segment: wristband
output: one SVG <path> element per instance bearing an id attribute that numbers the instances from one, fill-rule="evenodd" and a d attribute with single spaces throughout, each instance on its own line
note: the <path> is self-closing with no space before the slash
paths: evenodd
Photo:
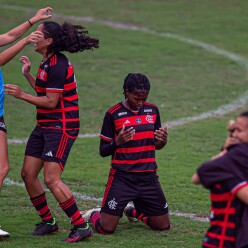
<path id="1" fill-rule="evenodd" d="M 30 21 L 29 19 L 28 21 L 31 27 L 32 26 L 34 25 L 30 22 Z"/>

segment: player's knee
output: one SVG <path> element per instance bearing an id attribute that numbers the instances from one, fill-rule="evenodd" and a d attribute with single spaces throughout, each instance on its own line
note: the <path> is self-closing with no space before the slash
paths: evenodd
<path id="1" fill-rule="evenodd" d="M 50 176 L 45 176 L 44 178 L 44 182 L 48 189 L 51 190 L 55 187 L 58 187 L 60 182 L 60 181 Z"/>
<path id="2" fill-rule="evenodd" d="M 27 175 L 26 171 L 22 169 L 21 173 L 21 177 L 24 182 L 26 182 Z"/>
<path id="3" fill-rule="evenodd" d="M 162 231 L 169 230 L 170 228 L 170 223 L 169 221 L 165 221 L 157 223 L 151 223 L 149 220 L 149 218 L 147 224 L 152 230 L 157 231 Z"/>
<path id="4" fill-rule="evenodd" d="M 163 231 L 171 229 L 170 228 L 170 224 L 166 224 L 158 231 Z"/>
<path id="5" fill-rule="evenodd" d="M 110 235 L 114 233 L 116 229 L 116 226 L 115 228 L 111 227 L 107 227 L 103 226 L 105 227 L 99 226 L 97 227 L 99 228 L 95 228 L 98 233 L 104 235 Z"/>
<path id="6" fill-rule="evenodd" d="M 153 227 L 155 226 L 150 226 L 151 229 L 155 231 L 165 231 L 170 229 L 170 223 L 169 225 L 159 226 Z"/>

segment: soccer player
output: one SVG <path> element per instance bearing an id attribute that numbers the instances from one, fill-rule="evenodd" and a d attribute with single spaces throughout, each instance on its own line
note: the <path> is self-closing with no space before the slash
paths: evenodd
<path id="1" fill-rule="evenodd" d="M 95 229 L 98 233 L 106 235 L 114 232 L 118 224 L 120 217 L 125 213 L 129 220 L 134 218 L 140 220 L 154 230 L 164 230 L 169 229 L 170 225 L 167 202 L 156 173 L 157 169 L 157 165 L 155 157 L 155 150 L 160 150 L 167 144 L 167 124 L 162 129 L 158 107 L 153 104 L 146 102 L 150 89 L 150 84 L 149 80 L 145 75 L 137 73 L 131 73 L 124 79 L 123 92 L 125 100 L 116 104 L 107 111 L 104 118 L 100 138 L 100 155 L 104 157 L 111 156 L 112 158 L 108 181 L 104 195 L 101 209 L 90 209 L 82 216 L 87 220 L 92 222 Z M 133 201 L 134 207 L 127 203 Z"/>
<path id="2" fill-rule="evenodd" d="M 88 239 L 92 234 L 92 230 L 82 217 L 79 211 L 75 200 L 70 189 L 61 179 L 61 175 L 63 171 L 72 146 L 79 133 L 79 112 L 77 86 L 73 66 L 69 60 L 61 51 L 67 51 L 71 53 L 81 52 L 85 50 L 91 50 L 99 47 L 99 40 L 88 36 L 88 32 L 82 25 L 74 25 L 67 23 L 60 24 L 47 21 L 38 26 L 37 31 L 39 31 L 44 35 L 34 44 L 34 50 L 42 55 L 43 59 L 37 72 L 36 79 L 30 72 L 31 63 L 27 56 L 21 56 L 22 70 L 23 74 L 36 92 L 37 96 L 30 95 L 24 92 L 16 85 L 6 84 L 6 93 L 36 106 L 37 110 L 37 125 L 31 134 L 26 147 L 24 163 L 22 170 L 22 177 L 31 201 L 42 220 L 31 234 L 34 235 L 44 235 L 58 231 L 58 226 L 56 220 L 51 213 L 47 202 L 44 188 L 38 176 L 43 167 L 44 171 L 44 180 L 47 187 L 52 193 L 70 220 L 73 227 L 68 238 L 64 239 L 65 242 L 77 242 L 81 240 Z"/>
<path id="3" fill-rule="evenodd" d="M 248 182 L 248 112 L 245 112 L 240 114 L 235 123 L 235 128 L 232 134 L 232 136 L 240 142 L 235 145 L 229 146 L 226 153 L 216 159 L 211 160 L 201 165 L 193 176 L 191 181 L 196 184 L 200 183 L 210 191 L 211 204 L 210 223 L 210 227 L 206 233 L 201 246 L 205 248 L 209 247 L 218 248 L 231 247 L 248 248 Z"/>
<path id="4" fill-rule="evenodd" d="M 228 121 L 227 128 L 227 136 L 223 146 L 220 152 L 221 153 L 219 153 L 211 158 L 212 160 L 215 159 L 216 159 L 226 154 L 231 147 L 239 143 L 239 140 L 237 138 L 233 137 L 233 134 L 235 130 L 235 120 L 232 120 L 232 119 Z"/>
<path id="5" fill-rule="evenodd" d="M 4 116 L 4 85 L 2 73 L 1 72 L 0 87 L 0 192 L 1 190 L 4 178 L 6 177 L 9 170 L 8 150 L 7 143 L 7 129 L 5 124 L 3 114 Z M 50 13 L 52 9 L 51 7 L 47 7 L 39 10 L 32 18 L 16 27 L 5 33 L 0 35 L 0 46 L 4 46 L 12 43 L 22 36 L 24 33 L 30 29 L 32 25 L 39 21 L 50 17 L 51 15 Z M 40 33 L 38 32 L 34 32 L 29 35 L 18 42 L 12 46 L 0 53 L 0 66 L 3 66 L 16 56 L 25 46 L 31 42 L 36 42 Z M 0 228 L 0 237 L 10 237 L 9 233 L 4 231 Z"/>

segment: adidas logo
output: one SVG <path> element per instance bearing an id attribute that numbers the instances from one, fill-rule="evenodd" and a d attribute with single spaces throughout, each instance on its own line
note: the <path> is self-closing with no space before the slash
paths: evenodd
<path id="1" fill-rule="evenodd" d="M 127 120 L 124 122 L 124 125 L 127 124 L 131 123 L 129 122 L 131 121 Z"/>
<path id="2" fill-rule="evenodd" d="M 53 157 L 52 151 L 48 151 L 50 152 L 46 153 L 46 156 Z"/>

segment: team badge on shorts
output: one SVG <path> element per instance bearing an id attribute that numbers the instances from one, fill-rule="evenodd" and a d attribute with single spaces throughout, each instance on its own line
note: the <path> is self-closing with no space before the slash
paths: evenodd
<path id="1" fill-rule="evenodd" d="M 114 198 L 108 202 L 108 205 L 110 209 L 115 210 L 118 203 L 114 200 L 116 199 Z"/>

